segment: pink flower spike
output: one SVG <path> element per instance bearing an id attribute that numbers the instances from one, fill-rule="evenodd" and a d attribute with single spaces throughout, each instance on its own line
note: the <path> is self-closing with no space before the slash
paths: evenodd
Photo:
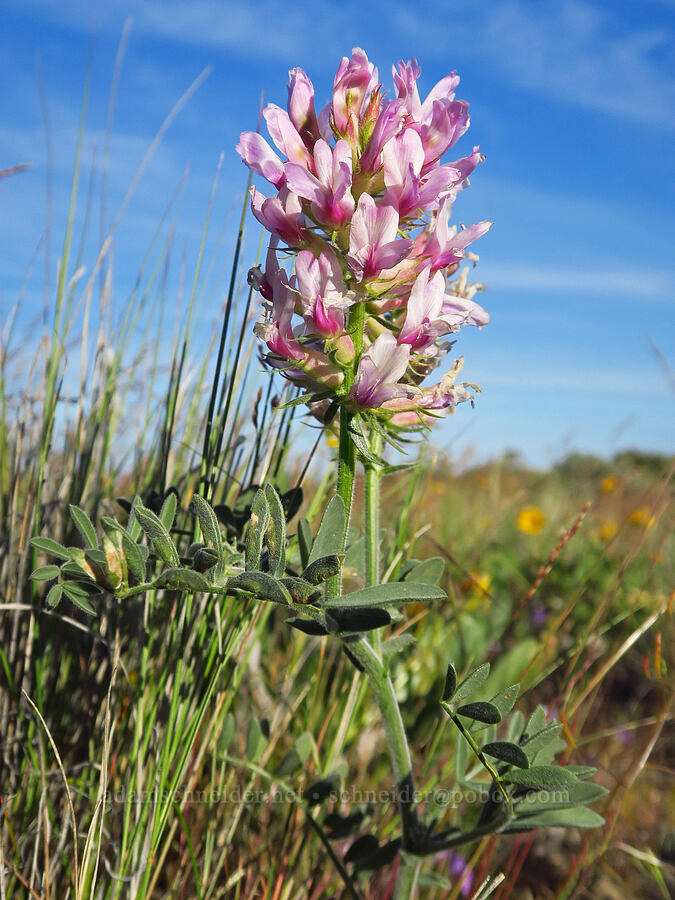
<path id="1" fill-rule="evenodd" d="M 339 140 L 333 151 L 325 140 L 319 138 L 314 147 L 314 165 L 316 176 L 302 166 L 290 163 L 286 165 L 285 170 L 288 186 L 297 194 L 310 202 L 312 212 L 318 222 L 332 228 L 339 228 L 348 221 L 354 210 L 354 199 L 351 193 L 352 175 L 352 152 L 346 141 Z"/>
<path id="2" fill-rule="evenodd" d="M 235 150 L 240 154 L 245 164 L 253 171 L 260 174 L 277 187 L 282 186 L 285 180 L 284 165 L 280 158 L 273 152 L 269 145 L 260 134 L 253 132 L 245 132 L 240 135 L 240 139 Z"/>
<path id="3" fill-rule="evenodd" d="M 312 82 L 301 68 L 297 67 L 289 70 L 288 95 L 287 107 L 290 120 L 300 135 L 305 145 L 311 150 L 320 134 L 314 103 L 314 90 Z"/>
<path id="4" fill-rule="evenodd" d="M 276 197 L 267 198 L 253 187 L 251 191 L 251 208 L 255 217 L 267 230 L 276 235 L 291 247 L 297 247 L 307 242 L 311 236 L 305 227 L 305 220 L 300 199 L 286 187 L 282 187 Z"/>
<path id="5" fill-rule="evenodd" d="M 364 407 L 377 408 L 387 401 L 398 397 L 407 396 L 414 390 L 409 386 L 398 384 L 398 380 L 405 374 L 410 356 L 410 348 L 406 345 L 398 345 L 394 336 L 387 332 L 378 336 L 374 343 L 361 357 L 354 382 L 350 394 L 351 399 L 358 405 Z"/>
<path id="6" fill-rule="evenodd" d="M 352 302 L 347 296 L 340 265 L 333 251 L 329 248 L 325 248 L 317 259 L 311 251 L 301 251 L 297 256 L 295 265 L 297 286 L 303 315 L 308 333 L 332 339 L 344 331 L 344 309 L 350 306 Z"/>
<path id="7" fill-rule="evenodd" d="M 293 124 L 288 114 L 275 104 L 269 104 L 263 112 L 269 132 L 275 144 L 286 156 L 289 162 L 302 165 L 308 168 L 312 166 L 312 157 L 304 143 L 298 131 Z"/>
<path id="8" fill-rule="evenodd" d="M 369 195 L 364 193 L 360 197 L 358 205 L 352 219 L 349 252 L 347 256 L 347 264 L 357 280 L 362 281 L 374 278 L 382 271 L 392 268 L 407 256 L 413 243 L 410 239 L 402 238 L 397 239 L 399 217 L 395 208 L 389 205 L 377 206 L 374 199 Z"/>

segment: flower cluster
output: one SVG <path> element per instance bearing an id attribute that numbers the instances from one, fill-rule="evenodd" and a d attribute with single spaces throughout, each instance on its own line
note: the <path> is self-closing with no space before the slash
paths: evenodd
<path id="1" fill-rule="evenodd" d="M 330 102 L 317 114 L 313 85 L 300 67 L 289 72 L 287 110 L 270 103 L 263 112 L 276 152 L 259 133 L 243 132 L 237 150 L 248 167 L 272 184 L 276 192 L 270 197 L 252 189 L 252 213 L 272 235 L 265 268 L 252 270 L 249 278 L 265 299 L 264 314 L 255 331 L 267 347 L 266 361 L 312 394 L 333 398 L 353 409 L 372 411 L 403 428 L 418 425 L 471 397 L 469 385 L 456 383 L 461 360 L 436 384 L 424 388 L 423 381 L 440 362 L 450 346 L 447 338 L 466 324 L 484 326 L 490 317 L 472 298 L 478 286 L 467 284 L 466 271 L 457 272 L 470 244 L 489 229 L 491 222 L 481 222 L 459 230 L 448 223 L 454 201 L 482 157 L 477 146 L 468 156 L 441 165 L 440 159 L 469 128 L 468 103 L 454 98 L 459 79 L 454 72 L 439 81 L 422 103 L 416 86 L 421 71 L 415 59 L 393 68 L 395 98 L 385 98 L 376 68 L 358 47 L 339 64 Z M 291 261 L 291 275 L 278 261 Z"/>

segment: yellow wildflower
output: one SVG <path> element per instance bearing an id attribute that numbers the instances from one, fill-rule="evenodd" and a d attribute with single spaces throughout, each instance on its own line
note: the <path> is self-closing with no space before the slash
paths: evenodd
<path id="1" fill-rule="evenodd" d="M 339 439 L 337 435 L 331 432 L 327 432 L 326 438 L 326 442 L 329 448 L 337 448 L 339 445 Z"/>
<path id="2" fill-rule="evenodd" d="M 601 492 L 605 494 L 610 494 L 617 488 L 618 482 L 616 478 L 612 476 L 606 476 L 601 480 L 600 485 Z"/>
<path id="3" fill-rule="evenodd" d="M 654 525 L 655 521 L 655 517 L 647 506 L 643 506 L 637 508 L 630 513 L 629 520 L 631 524 L 648 529 Z"/>
<path id="4" fill-rule="evenodd" d="M 597 533 L 599 538 L 604 541 L 609 541 L 614 537 L 618 529 L 618 524 L 614 518 L 605 520 L 599 528 Z"/>
<path id="5" fill-rule="evenodd" d="M 546 522 L 546 519 L 542 510 L 535 506 L 530 506 L 522 509 L 519 513 L 517 519 L 517 526 L 519 530 L 527 534 L 537 535 L 541 532 Z"/>

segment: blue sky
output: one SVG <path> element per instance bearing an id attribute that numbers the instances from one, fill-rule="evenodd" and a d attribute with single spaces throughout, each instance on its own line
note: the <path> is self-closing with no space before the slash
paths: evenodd
<path id="1" fill-rule="evenodd" d="M 184 91 L 207 65 L 211 71 L 168 130 L 122 219 L 115 238 L 115 290 L 122 304 L 163 210 L 189 164 L 189 179 L 181 200 L 175 242 L 189 262 L 196 256 L 211 185 L 221 150 L 224 154 L 211 231 L 216 270 L 228 268 L 232 229 L 247 174 L 234 150 L 240 130 L 255 128 L 261 90 L 266 100 L 285 104 L 288 68 L 300 64 L 314 81 L 319 104 L 327 99 L 339 58 L 359 44 L 378 66 L 385 87 L 391 87 L 390 63 L 416 55 L 421 65 L 423 94 L 453 68 L 463 77 L 458 96 L 471 102 L 472 123 L 455 156 L 479 143 L 487 158 L 454 208 L 458 223 L 492 219 L 494 228 L 474 247 L 481 257 L 475 276 L 487 286 L 480 302 L 491 312 L 492 323 L 482 331 L 464 330 L 455 349 L 465 356 L 465 377 L 484 387 L 476 410 L 462 409 L 435 433 L 435 444 L 481 457 L 514 447 L 540 466 L 573 449 L 608 454 L 627 446 L 672 453 L 675 421 L 672 382 L 663 361 L 675 356 L 675 228 L 672 215 L 675 180 L 675 2 L 668 0 L 534 2 L 530 0 L 432 0 L 424 5 L 405 2 L 230 2 L 147 0 L 138 4 L 2 0 L 0 47 L 0 169 L 25 160 L 34 163 L 32 171 L 6 180 L 0 189 L 0 301 L 3 319 L 16 300 L 45 224 L 46 155 L 36 58 L 44 85 L 52 137 L 54 245 L 58 247 L 65 217 L 90 40 L 93 33 L 93 65 L 84 162 L 102 155 L 111 80 L 125 18 L 133 17 L 120 80 L 110 158 L 108 216 L 112 218 L 160 124 Z M 37 314 L 44 299 L 39 263 L 26 289 L 22 315 Z M 209 323 L 217 321 L 223 292 L 215 277 Z M 96 261 L 98 231 L 95 227 L 85 249 L 85 267 Z M 252 262 L 257 239 L 246 246 L 245 266 Z"/>

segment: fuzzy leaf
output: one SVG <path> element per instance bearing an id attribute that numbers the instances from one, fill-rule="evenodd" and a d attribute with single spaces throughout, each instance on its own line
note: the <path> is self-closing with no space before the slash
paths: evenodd
<path id="1" fill-rule="evenodd" d="M 248 761 L 255 763 L 259 757 L 263 743 L 263 736 L 260 724 L 256 717 L 252 717 L 249 721 L 247 733 L 246 750 L 246 757 Z"/>
<path id="2" fill-rule="evenodd" d="M 528 769 L 512 770 L 502 777 L 505 782 L 534 788 L 561 788 L 578 783 L 577 778 L 563 767 L 557 766 L 534 766 Z"/>
<path id="3" fill-rule="evenodd" d="M 159 516 L 160 519 L 167 529 L 170 530 L 173 525 L 177 509 L 177 499 L 176 494 L 171 490 L 166 496 L 163 502 Z"/>
<path id="4" fill-rule="evenodd" d="M 459 684 L 453 696 L 453 702 L 457 703 L 469 697 L 485 683 L 490 671 L 490 663 L 484 663 L 469 673 Z"/>
<path id="5" fill-rule="evenodd" d="M 338 774 L 333 774 L 319 780 L 306 789 L 304 796 L 307 803 L 310 806 L 319 804 L 329 797 L 337 792 L 340 782 Z"/>
<path id="6" fill-rule="evenodd" d="M 126 531 L 122 531 L 121 535 L 122 541 L 122 548 L 127 564 L 128 569 L 139 582 L 144 582 L 146 575 L 146 563 L 139 546 Z"/>
<path id="7" fill-rule="evenodd" d="M 391 618 L 388 612 L 382 608 L 359 608 L 344 610 L 334 610 L 334 616 L 338 625 L 339 632 L 351 632 L 355 633 L 368 631 L 380 628 L 390 624 Z"/>
<path id="8" fill-rule="evenodd" d="M 318 585 L 339 573 L 341 567 L 343 558 L 341 555 L 334 554 L 329 556 L 318 558 L 308 565 L 302 574 L 302 578 L 311 585 Z"/>
<path id="9" fill-rule="evenodd" d="M 256 494 L 252 504 L 245 545 L 245 562 L 247 570 L 256 570 L 259 566 L 265 537 L 270 519 L 269 505 L 264 491 L 260 489 Z"/>
<path id="10" fill-rule="evenodd" d="M 298 523 L 297 535 L 301 562 L 302 567 L 306 568 L 308 564 L 312 545 L 313 537 L 310 523 L 306 518 L 302 517 Z"/>
<path id="11" fill-rule="evenodd" d="M 290 594 L 283 585 L 266 573 L 255 571 L 247 571 L 228 579 L 227 589 L 238 590 L 253 594 L 264 600 L 279 603 L 283 605 L 288 605 L 292 602 Z"/>
<path id="12" fill-rule="evenodd" d="M 301 578 L 292 577 L 280 578 L 279 581 L 288 591 L 291 597 L 295 603 L 303 604 L 309 604 L 313 603 L 321 597 L 322 591 L 318 588 Z"/>
<path id="13" fill-rule="evenodd" d="M 496 724 L 501 721 L 501 716 L 498 709 L 491 703 L 483 701 L 477 701 L 462 706 L 457 709 L 456 713 L 463 716 L 483 723 L 492 724 Z"/>
<path id="14" fill-rule="evenodd" d="M 445 561 L 440 557 L 432 557 L 418 564 L 407 573 L 406 580 L 435 585 L 439 584 L 443 574 L 445 566 Z"/>
<path id="15" fill-rule="evenodd" d="M 442 696 L 442 700 L 447 702 L 451 701 L 455 693 L 457 686 L 457 673 L 451 662 L 447 669 L 444 688 Z"/>
<path id="16" fill-rule="evenodd" d="M 545 811 L 538 814 L 514 819 L 503 831 L 508 832 L 528 830 L 536 828 L 567 827 L 592 828 L 601 827 L 605 822 L 603 817 L 584 806 Z"/>
<path id="17" fill-rule="evenodd" d="M 92 615 L 96 615 L 96 610 L 87 598 L 87 595 L 77 591 L 74 582 L 68 582 L 61 585 L 63 592 L 76 606 L 85 612 Z"/>
<path id="18" fill-rule="evenodd" d="M 285 559 L 286 539 L 286 520 L 280 497 L 275 488 L 270 484 L 265 484 L 264 489 L 270 514 L 270 519 L 267 534 L 267 544 L 269 555 L 269 571 L 272 576 L 279 578 L 284 574 L 286 563 Z"/>
<path id="19" fill-rule="evenodd" d="M 383 662 L 388 663 L 390 659 L 396 655 L 405 651 L 415 644 L 415 638 L 409 631 L 383 641 L 381 649 Z"/>
<path id="20" fill-rule="evenodd" d="M 223 558 L 223 543 L 217 515 L 211 506 L 204 498 L 197 494 L 192 496 L 191 506 L 199 521 L 201 530 L 204 537 L 210 543 L 218 557 L 218 561 L 221 562 Z"/>
<path id="21" fill-rule="evenodd" d="M 62 597 L 63 591 L 63 586 L 57 583 L 52 586 L 47 594 L 46 599 L 47 605 L 51 608 L 57 607 Z"/>
<path id="22" fill-rule="evenodd" d="M 562 727 L 560 723 L 553 722 L 532 735 L 520 744 L 531 763 L 532 763 L 539 752 L 548 746 L 552 741 L 556 739 Z"/>
<path id="23" fill-rule="evenodd" d="M 579 781 L 565 786 L 564 788 L 551 791 L 543 789 L 535 793 L 531 793 L 516 802 L 516 811 L 519 816 L 527 814 L 536 813 L 551 809 L 558 809 L 588 804 L 593 802 L 608 794 L 608 789 L 592 782 Z"/>
<path id="24" fill-rule="evenodd" d="M 497 694 L 488 701 L 499 710 L 503 720 L 513 707 L 519 694 L 520 688 L 520 684 L 513 684 L 505 690 Z M 484 730 L 487 726 L 483 724 L 475 726 L 474 731 L 478 732 Z"/>
<path id="25" fill-rule="evenodd" d="M 155 586 L 159 588 L 163 587 L 167 587 L 171 589 L 192 591 L 193 592 L 208 591 L 210 586 L 208 581 L 204 576 L 192 569 L 180 567 L 172 567 L 162 572 L 155 582 Z"/>
<path id="26" fill-rule="evenodd" d="M 35 537 L 30 540 L 31 546 L 36 549 L 41 550 L 52 556 L 66 560 L 71 560 L 71 554 L 68 549 L 56 541 L 46 537 Z"/>
<path id="27" fill-rule="evenodd" d="M 325 509 L 318 532 L 312 546 L 308 561 L 309 564 L 323 557 L 342 554 L 343 550 L 346 527 L 346 519 L 344 502 L 340 496 L 336 494 L 331 499 Z"/>
<path id="28" fill-rule="evenodd" d="M 284 620 L 286 624 L 305 634 L 313 636 L 325 636 L 329 633 L 322 623 L 313 619 L 306 619 L 298 617 L 294 617 Z"/>
<path id="29" fill-rule="evenodd" d="M 60 568 L 56 565 L 51 564 L 42 566 L 35 569 L 30 576 L 31 580 L 39 582 L 52 580 L 58 577 L 60 573 Z"/>
<path id="30" fill-rule="evenodd" d="M 98 548 L 98 540 L 95 527 L 85 512 L 79 507 L 69 503 L 69 512 L 73 521 L 84 540 L 88 548 L 94 549 Z"/>
<path id="31" fill-rule="evenodd" d="M 139 503 L 133 507 L 133 513 L 142 529 L 149 538 L 153 548 L 159 558 L 167 564 L 173 567 L 179 567 L 180 561 L 176 549 L 166 528 L 157 515 Z"/>
<path id="32" fill-rule="evenodd" d="M 545 711 L 541 705 L 538 705 L 528 719 L 525 729 L 525 733 L 529 737 L 543 730 L 546 725 L 546 715 Z"/>
<path id="33" fill-rule="evenodd" d="M 519 746 L 509 742 L 497 741 L 485 744 L 482 748 L 482 752 L 490 756 L 523 769 L 529 768 L 529 761 L 527 756 Z"/>
<path id="34" fill-rule="evenodd" d="M 402 604 L 414 601 L 428 602 L 445 598 L 447 594 L 439 588 L 432 585 L 409 582 L 394 582 L 377 585 L 352 592 L 344 596 L 328 600 L 324 603 L 326 608 L 348 608 L 382 606 L 393 604 Z"/>

